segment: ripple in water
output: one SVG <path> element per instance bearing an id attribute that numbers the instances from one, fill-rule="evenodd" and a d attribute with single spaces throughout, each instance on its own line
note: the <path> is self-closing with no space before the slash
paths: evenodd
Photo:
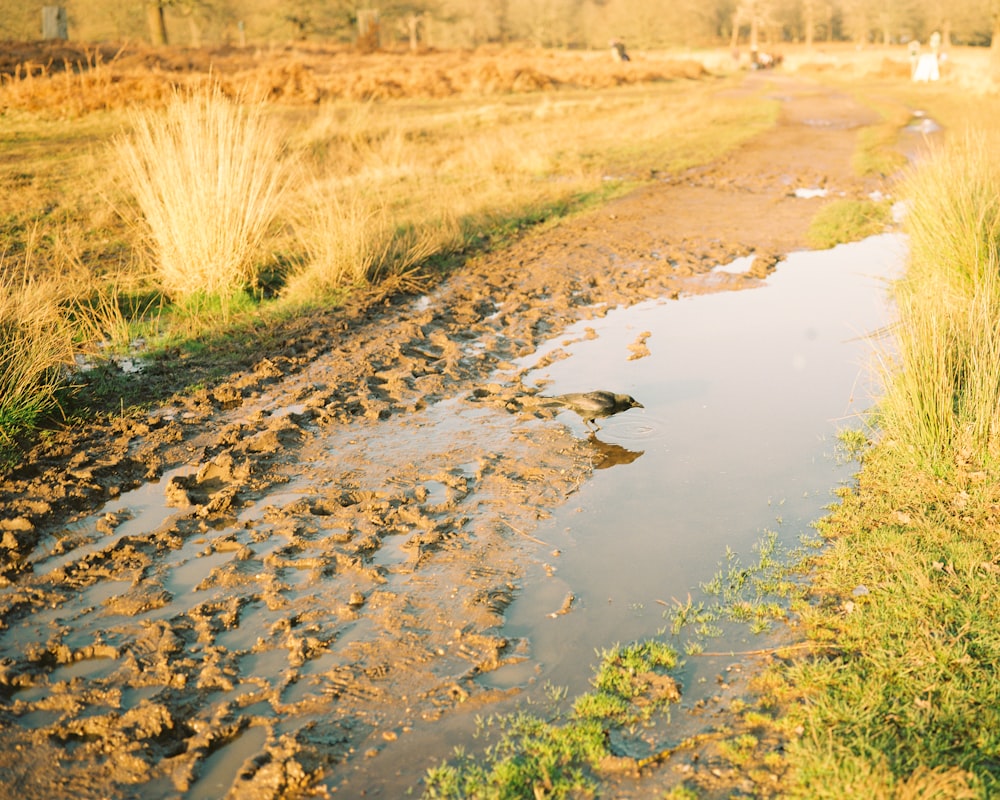
<path id="1" fill-rule="evenodd" d="M 667 438 L 669 431 L 667 420 L 653 413 L 648 413 L 638 410 L 632 410 L 615 416 L 599 420 L 600 430 L 590 433 L 590 440 L 596 438 L 601 441 L 610 444 L 615 440 L 623 440 L 633 442 L 654 442 Z M 571 423 L 573 430 L 585 430 L 585 426 L 577 423 Z"/>

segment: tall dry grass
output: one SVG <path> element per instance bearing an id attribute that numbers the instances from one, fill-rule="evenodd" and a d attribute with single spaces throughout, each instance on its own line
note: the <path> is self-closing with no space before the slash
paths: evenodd
<path id="1" fill-rule="evenodd" d="M 35 274 L 28 264 L 16 264 L 0 254 L 0 445 L 10 445 L 18 432 L 28 428 L 42 415 L 52 410 L 57 405 L 57 394 L 64 382 L 64 369 L 73 363 L 74 350 L 71 331 L 62 304 L 65 294 L 65 283 L 56 276 Z"/>
<path id="2" fill-rule="evenodd" d="M 306 303 L 371 280 L 417 278 L 416 266 L 422 261 L 463 248 L 470 240 L 520 226 L 647 179 L 653 169 L 669 171 L 708 161 L 774 123 L 775 104 L 760 97 L 725 98 L 698 86 L 680 85 L 544 95 L 454 99 L 418 103 L 322 105 L 291 143 L 308 160 L 313 178 L 289 203 L 297 209 L 292 218 L 303 263 L 283 287 L 284 298 Z"/>
<path id="3" fill-rule="evenodd" d="M 115 141 L 124 173 L 140 209 L 162 289 L 172 298 L 184 301 L 199 297 L 226 298 L 235 296 L 255 280 L 258 267 L 257 256 L 280 208 L 286 177 L 283 138 L 259 102 L 240 103 L 226 98 L 217 86 L 208 91 L 176 96 L 165 111 L 147 111 L 136 114 L 132 133 Z"/>
<path id="4" fill-rule="evenodd" d="M 993 156 L 1000 139 L 979 131 L 958 138 L 919 165 L 909 176 L 905 192 L 909 202 L 906 227 L 910 237 L 910 261 L 906 277 L 896 285 L 899 314 L 895 356 L 887 360 L 886 395 L 880 409 L 885 434 L 910 450 L 919 462 L 936 469 L 946 469 L 956 459 L 994 465 L 1000 457 L 1000 222 L 1000 165 Z"/>
<path id="5" fill-rule="evenodd" d="M 445 225 L 435 229 L 429 226 L 398 228 L 384 201 L 359 190 L 340 192 L 337 184 L 314 182 L 294 227 L 302 253 L 302 266 L 287 277 L 282 295 L 298 303 L 322 302 L 345 290 L 381 284 L 391 290 L 418 289 L 422 282 L 417 270 L 421 263 L 436 254 L 452 247 L 460 238 L 452 226 Z"/>

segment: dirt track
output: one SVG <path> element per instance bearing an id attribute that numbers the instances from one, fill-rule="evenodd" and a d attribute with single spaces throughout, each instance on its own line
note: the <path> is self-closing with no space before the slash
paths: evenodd
<path id="1" fill-rule="evenodd" d="M 141 420 L 122 418 L 103 428 L 63 431 L 45 440 L 0 487 L 0 788 L 21 798 L 172 796 L 209 791 L 204 777 L 219 765 L 220 796 L 277 797 L 337 787 L 353 796 L 366 787 L 341 783 L 352 761 L 371 757 L 418 726 L 425 734 L 458 703 L 487 708 L 493 699 L 470 678 L 523 655 L 530 644 L 505 639 L 502 614 L 516 593 L 525 558 L 548 557 L 530 537 L 534 524 L 581 484 L 608 453 L 572 435 L 532 398 L 515 363 L 571 323 L 646 298 L 729 289 L 760 279 L 784 254 L 804 246 L 805 230 L 822 200 L 797 198 L 795 188 L 824 188 L 828 197 L 865 195 L 880 186 L 853 177 L 850 164 L 858 128 L 877 120 L 842 94 L 778 74 L 749 75 L 746 90 L 766 84 L 783 105 L 780 126 L 722 162 L 681 175 L 668 175 L 600 210 L 527 235 L 509 249 L 471 261 L 428 297 L 376 305 L 359 312 L 328 316 L 247 371 L 209 390 L 182 396 Z M 713 266 L 755 253 L 756 277 L 706 276 Z"/>

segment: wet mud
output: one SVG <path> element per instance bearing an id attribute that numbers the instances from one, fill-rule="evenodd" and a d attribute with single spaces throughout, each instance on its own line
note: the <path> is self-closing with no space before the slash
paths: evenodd
<path id="1" fill-rule="evenodd" d="M 248 369 L 208 389 L 182 394 L 140 419 L 129 417 L 48 435 L 0 485 L 0 793 L 20 797 L 224 797 L 359 796 L 366 787 L 345 777 L 402 740 L 426 741 L 447 729 L 454 709 L 488 709 L 518 693 L 518 687 L 488 688 L 476 677 L 525 661 L 531 645 L 504 632 L 505 611 L 521 589 L 526 563 L 559 560 L 532 532 L 597 470 L 636 458 L 637 451 L 576 435 L 524 376 L 561 352 L 535 350 L 569 326 L 639 301 L 755 286 L 786 253 L 803 246 L 809 220 L 824 198 L 796 196 L 796 189 L 825 189 L 828 196 L 863 196 L 883 186 L 854 177 L 849 166 L 858 128 L 875 121 L 870 111 L 831 91 L 781 75 L 751 76 L 747 91 L 768 87 L 783 104 L 780 126 L 719 163 L 679 175 L 666 175 L 604 208 L 528 234 L 507 249 L 472 260 L 426 297 L 393 300 L 324 319 Z M 752 273 L 726 273 L 713 268 L 754 254 Z M 622 359 L 643 358 L 645 335 L 638 331 Z M 571 593 L 551 613 L 573 613 Z M 593 388 L 600 386 L 600 365 L 592 365 Z"/>

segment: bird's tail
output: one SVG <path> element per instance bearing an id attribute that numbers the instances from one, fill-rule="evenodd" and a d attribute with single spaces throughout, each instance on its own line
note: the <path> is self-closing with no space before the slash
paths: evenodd
<path id="1" fill-rule="evenodd" d="M 559 397 L 550 397 L 538 395 L 530 395 L 524 397 L 522 401 L 525 407 L 539 407 L 548 408 L 565 406 L 565 400 Z"/>

